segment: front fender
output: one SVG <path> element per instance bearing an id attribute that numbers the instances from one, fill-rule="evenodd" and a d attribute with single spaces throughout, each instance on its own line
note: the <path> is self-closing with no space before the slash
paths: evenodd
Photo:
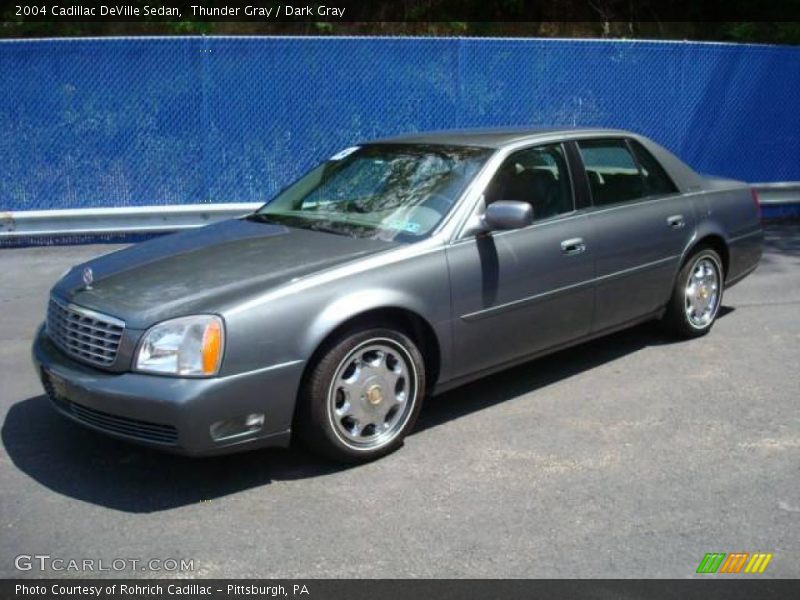
<path id="1" fill-rule="evenodd" d="M 382 255 L 298 281 L 239 303 L 222 313 L 226 321 L 228 343 L 222 369 L 232 372 L 242 372 L 292 361 L 308 361 L 331 332 L 354 317 L 375 309 L 399 309 L 416 314 L 434 330 L 444 364 L 450 354 L 450 291 L 447 264 L 441 247 L 423 248 L 409 247 L 392 256 Z"/>
<path id="2" fill-rule="evenodd" d="M 377 288 L 358 291 L 338 298 L 321 311 L 309 325 L 306 331 L 301 344 L 301 353 L 305 356 L 310 356 L 319 346 L 336 328 L 358 316 L 374 310 L 387 309 L 400 309 L 411 312 L 421 317 L 425 312 L 425 308 L 420 300 L 409 294 L 395 289 L 383 289 Z"/>

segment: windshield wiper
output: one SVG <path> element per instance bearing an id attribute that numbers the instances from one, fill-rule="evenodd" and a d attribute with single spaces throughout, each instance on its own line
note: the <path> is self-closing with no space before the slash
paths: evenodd
<path id="1" fill-rule="evenodd" d="M 299 227 L 316 231 L 328 233 L 345 236 L 353 238 L 357 237 L 355 234 L 333 227 L 328 226 L 320 223 L 312 222 L 304 223 L 297 226 Z"/>
<path id="2" fill-rule="evenodd" d="M 244 218 L 247 220 L 257 222 L 281 225 L 292 228 L 305 229 L 355 238 L 358 237 L 353 233 L 315 221 L 309 221 L 295 217 L 262 213 L 251 213 Z"/>
<path id="3" fill-rule="evenodd" d="M 279 221 L 275 220 L 268 215 L 267 214 L 255 212 L 247 215 L 243 218 L 246 220 L 256 222 L 265 223 L 280 224 Z"/>

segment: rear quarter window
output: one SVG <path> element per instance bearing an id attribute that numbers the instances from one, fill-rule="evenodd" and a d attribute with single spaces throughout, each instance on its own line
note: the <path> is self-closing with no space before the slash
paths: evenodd
<path id="1" fill-rule="evenodd" d="M 662 166 L 643 145 L 634 140 L 630 140 L 630 145 L 639 163 L 644 181 L 646 194 L 649 196 L 657 196 L 671 194 L 679 192 L 677 188 Z"/>

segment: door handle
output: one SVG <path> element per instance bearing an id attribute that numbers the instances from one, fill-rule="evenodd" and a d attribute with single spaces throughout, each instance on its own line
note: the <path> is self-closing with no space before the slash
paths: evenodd
<path id="1" fill-rule="evenodd" d="M 666 219 L 668 226 L 674 229 L 679 229 L 684 227 L 685 223 L 683 215 L 680 214 L 671 216 Z"/>
<path id="2" fill-rule="evenodd" d="M 561 249 L 562 253 L 569 255 L 573 255 L 583 253 L 586 249 L 586 245 L 583 238 L 572 238 L 561 242 Z"/>

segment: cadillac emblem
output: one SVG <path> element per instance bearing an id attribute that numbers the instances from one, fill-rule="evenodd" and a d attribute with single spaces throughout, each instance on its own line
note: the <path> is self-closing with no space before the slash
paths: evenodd
<path id="1" fill-rule="evenodd" d="M 86 289 L 88 290 L 92 289 L 91 286 L 94 280 L 92 268 L 88 267 L 83 270 L 82 279 Z"/>

